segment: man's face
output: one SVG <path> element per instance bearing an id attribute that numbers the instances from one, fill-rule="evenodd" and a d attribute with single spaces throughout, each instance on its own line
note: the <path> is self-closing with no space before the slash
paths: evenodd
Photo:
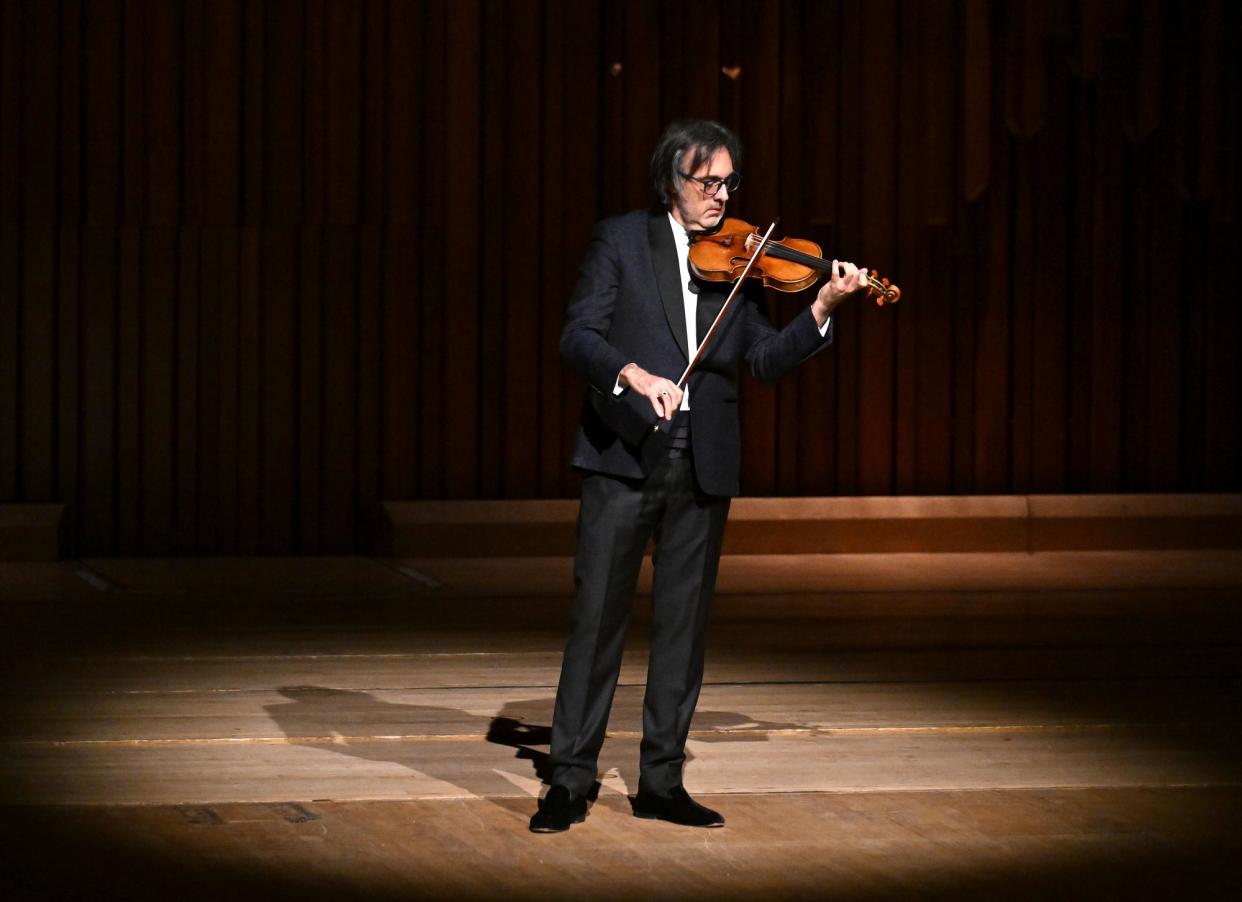
<path id="1" fill-rule="evenodd" d="M 690 179 L 683 179 L 680 188 L 672 203 L 671 212 L 674 218 L 689 231 L 695 232 L 708 231 L 714 228 L 721 222 L 729 195 L 728 188 L 722 184 L 714 196 L 707 196 L 701 183 Z M 733 172 L 733 162 L 727 150 L 722 147 L 696 169 L 687 174 L 701 178 L 713 177 L 723 179 Z M 688 161 L 694 158 L 693 147 L 682 154 L 682 159 Z"/>

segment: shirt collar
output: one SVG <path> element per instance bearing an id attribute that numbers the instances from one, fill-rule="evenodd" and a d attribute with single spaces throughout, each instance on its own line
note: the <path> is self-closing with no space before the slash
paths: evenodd
<path id="1" fill-rule="evenodd" d="M 671 229 L 680 254 L 684 257 L 687 254 L 689 245 L 689 236 L 685 227 L 674 218 L 670 211 L 668 217 Z"/>

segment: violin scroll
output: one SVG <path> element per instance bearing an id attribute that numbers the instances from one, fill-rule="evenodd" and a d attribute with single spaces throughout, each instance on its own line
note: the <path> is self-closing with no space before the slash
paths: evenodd
<path id="1" fill-rule="evenodd" d="M 897 303 L 901 296 L 901 289 L 887 278 L 880 276 L 876 271 L 868 271 L 868 284 L 866 288 L 867 297 L 875 300 L 878 307 Z"/>

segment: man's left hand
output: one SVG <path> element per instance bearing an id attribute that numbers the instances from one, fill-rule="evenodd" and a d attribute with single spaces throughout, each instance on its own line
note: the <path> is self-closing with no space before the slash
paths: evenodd
<path id="1" fill-rule="evenodd" d="M 821 329 L 834 308 L 843 300 L 867 286 L 868 282 L 868 269 L 856 267 L 852 262 L 833 260 L 830 278 L 822 285 L 812 306 L 813 313 Z"/>

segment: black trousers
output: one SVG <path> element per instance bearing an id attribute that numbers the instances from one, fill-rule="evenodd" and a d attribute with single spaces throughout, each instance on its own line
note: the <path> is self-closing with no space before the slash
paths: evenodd
<path id="1" fill-rule="evenodd" d="M 690 456 L 666 458 L 644 481 L 631 481 L 600 474 L 588 475 L 583 483 L 574 571 L 576 595 L 555 705 L 551 743 L 552 780 L 579 795 L 588 794 L 597 777 L 597 763 L 616 686 L 637 579 L 648 538 L 654 538 L 653 614 L 647 684 L 644 698 L 639 790 L 664 794 L 681 784 L 687 734 L 702 684 L 706 633 L 730 498 L 703 494 L 697 485 Z"/>

